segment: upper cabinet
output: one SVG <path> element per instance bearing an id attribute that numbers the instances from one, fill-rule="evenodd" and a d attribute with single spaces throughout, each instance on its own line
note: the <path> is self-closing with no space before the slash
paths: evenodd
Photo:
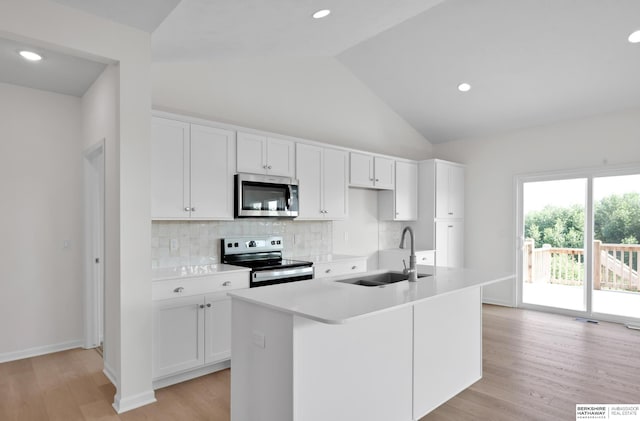
<path id="1" fill-rule="evenodd" d="M 295 146 L 294 142 L 282 139 L 273 138 L 253 133 L 237 132 L 237 171 L 244 173 L 264 174 L 291 177 L 294 177 L 295 166 L 294 161 L 294 156 Z"/>
<path id="2" fill-rule="evenodd" d="M 395 161 L 395 189 L 392 191 L 382 191 L 378 193 L 378 211 L 379 219 L 384 220 L 407 221 L 416 220 L 418 217 L 418 165 L 415 163 L 400 161 Z"/>
<path id="3" fill-rule="evenodd" d="M 435 160 L 435 184 L 436 218 L 464 218 L 464 167 L 458 164 Z"/>
<path id="4" fill-rule="evenodd" d="M 334 149 L 302 144 L 298 143 L 296 147 L 296 177 L 299 182 L 299 201 L 300 207 L 298 219 L 329 219 L 333 220 L 347 218 L 347 152 Z"/>
<path id="5" fill-rule="evenodd" d="M 235 136 L 233 131 L 158 117 L 152 117 L 151 168 L 151 214 L 153 219 L 233 219 L 233 187 Z"/>
<path id="6" fill-rule="evenodd" d="M 395 162 L 393 159 L 366 154 L 350 152 L 350 186 L 355 187 L 359 187 L 394 190 L 394 166 Z"/>

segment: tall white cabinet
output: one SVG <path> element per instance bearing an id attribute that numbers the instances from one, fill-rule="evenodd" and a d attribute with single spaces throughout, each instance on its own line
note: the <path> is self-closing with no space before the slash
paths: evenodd
<path id="1" fill-rule="evenodd" d="M 464 266 L 464 186 L 465 168 L 462 164 L 435 159 L 420 162 L 418 166 L 418 184 L 419 194 L 418 211 L 419 215 L 418 220 L 414 225 L 418 248 L 436 249 L 435 262 L 436 266 L 459 267 Z"/>

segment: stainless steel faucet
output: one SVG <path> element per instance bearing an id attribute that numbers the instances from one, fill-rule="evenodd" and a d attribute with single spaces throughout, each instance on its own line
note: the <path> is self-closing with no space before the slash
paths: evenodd
<path id="1" fill-rule="evenodd" d="M 400 244 L 399 248 L 404 249 L 405 235 L 408 230 L 410 235 L 411 247 L 411 252 L 409 260 L 409 269 L 405 268 L 404 273 L 409 275 L 408 282 L 417 282 L 417 275 L 416 260 L 415 249 L 414 234 L 412 228 L 407 226 L 403 230 Z"/>

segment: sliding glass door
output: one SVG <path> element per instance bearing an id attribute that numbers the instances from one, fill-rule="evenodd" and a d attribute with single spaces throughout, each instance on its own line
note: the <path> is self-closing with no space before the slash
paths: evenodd
<path id="1" fill-rule="evenodd" d="M 640 168 L 612 171 L 584 171 L 571 174 L 518 177 L 518 227 L 521 247 L 518 254 L 519 284 L 519 305 L 527 307 L 547 307 L 581 313 L 588 317 L 625 321 L 640 321 L 640 282 L 638 269 L 640 264 Z"/>
<path id="2" fill-rule="evenodd" d="M 522 303 L 543 306 L 582 311 L 586 310 L 585 292 L 586 278 L 585 253 L 585 217 L 587 186 L 587 179 L 583 178 L 530 182 L 523 183 L 524 242 L 523 255 Z"/>
<path id="3" fill-rule="evenodd" d="M 592 300 L 593 304 L 593 312 L 640 319 L 640 282 L 638 272 L 638 263 L 640 248 L 640 175 L 626 175 L 624 176 L 596 177 L 593 181 L 594 215 L 594 236 L 593 259 L 594 263 Z"/>

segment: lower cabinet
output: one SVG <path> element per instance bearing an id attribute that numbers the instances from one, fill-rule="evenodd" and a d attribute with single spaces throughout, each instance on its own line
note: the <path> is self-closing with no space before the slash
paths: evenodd
<path id="1" fill-rule="evenodd" d="M 153 378 L 157 379 L 230 359 L 231 339 L 231 300 L 225 293 L 205 294 L 186 297 L 155 301 L 153 312 L 154 327 L 153 336 Z"/>

